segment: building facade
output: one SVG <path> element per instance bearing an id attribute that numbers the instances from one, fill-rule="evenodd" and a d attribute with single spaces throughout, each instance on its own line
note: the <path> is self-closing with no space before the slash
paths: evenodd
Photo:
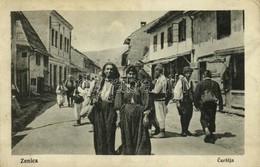
<path id="1" fill-rule="evenodd" d="M 183 14 L 185 11 L 169 11 L 151 26 L 147 31 L 150 35 L 150 43 L 149 60 L 145 63 L 152 65 L 152 69 L 159 63 L 163 64 L 164 68 L 164 74 L 167 76 L 171 75 L 173 76 L 177 76 L 182 73 L 182 70 L 184 66 L 188 65 L 192 62 L 194 62 L 194 53 L 192 45 L 192 28 L 191 23 L 192 25 L 191 18 L 188 16 Z"/>
<path id="2" fill-rule="evenodd" d="M 198 77 L 198 81 L 202 79 L 201 74 L 206 68 L 212 72 L 212 78 L 220 84 L 222 91 L 224 99 L 225 107 L 226 109 L 235 113 L 243 114 L 244 108 L 244 100 L 245 68 L 244 63 L 245 65 L 244 44 L 244 11 L 240 10 L 228 10 L 224 11 L 207 11 L 187 12 L 187 14 L 193 17 L 193 45 L 195 52 L 195 58 L 197 61 L 194 65 L 195 73 Z"/>
<path id="3" fill-rule="evenodd" d="M 149 52 L 150 48 L 150 35 L 146 33 L 146 30 L 152 25 L 153 25 L 156 20 L 153 21 L 147 24 L 145 23 L 147 22 L 142 22 L 140 23 L 141 27 L 135 31 L 129 36 L 125 39 L 124 44 L 128 45 L 128 50 L 122 54 L 122 57 L 121 68 L 125 69 L 129 64 L 133 64 L 138 61 L 143 59 Z M 147 72 L 150 73 L 150 68 L 145 67 Z"/>
<path id="4" fill-rule="evenodd" d="M 84 54 L 79 51 L 73 47 L 71 47 L 71 63 L 72 67 L 71 70 L 71 74 L 77 81 L 77 79 L 81 79 L 83 76 L 88 74 L 89 75 L 89 79 L 98 75 L 98 74 L 101 70 L 99 66 L 97 65 L 90 59 Z"/>
<path id="5" fill-rule="evenodd" d="M 183 67 L 188 65 L 192 67 L 194 70 L 192 78 L 197 84 L 202 78 L 202 73 L 206 70 L 210 70 L 212 73 L 212 79 L 218 82 L 221 86 L 223 96 L 226 110 L 236 113 L 243 114 L 244 108 L 244 33 L 244 12 L 240 10 L 233 10 L 231 11 L 169 11 L 150 27 L 147 31 L 150 35 L 150 48 L 148 57 L 145 63 L 152 66 L 152 70 L 156 64 L 160 63 L 164 65 L 164 72 L 166 76 L 177 76 L 182 73 Z"/>
<path id="6" fill-rule="evenodd" d="M 27 19 L 22 12 L 11 12 L 11 50 L 12 56 L 11 67 L 12 67 L 11 71 L 12 79 L 11 83 L 17 87 L 19 91 L 20 95 L 31 95 L 31 93 L 37 94 L 38 93 L 42 93 L 47 90 L 48 84 L 48 64 L 50 55 L 46 49 L 43 43 Z"/>
<path id="7" fill-rule="evenodd" d="M 72 68 L 70 63 L 71 59 L 71 35 L 73 27 L 70 23 L 66 20 L 56 11 L 52 10 L 53 11 L 27 11 L 23 12 L 30 22 L 43 42 L 44 45 L 52 56 L 49 61 L 48 74 L 49 79 L 48 84 L 50 89 L 54 89 L 58 84 L 59 82 L 64 81 L 67 77 L 67 75 L 71 73 L 70 69 Z"/>

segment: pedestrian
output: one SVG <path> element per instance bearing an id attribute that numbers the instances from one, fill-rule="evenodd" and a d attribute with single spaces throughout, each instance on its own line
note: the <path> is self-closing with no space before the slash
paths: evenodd
<path id="1" fill-rule="evenodd" d="M 76 87 L 73 94 L 74 104 L 74 115 L 76 120 L 76 124 L 73 125 L 76 126 L 81 125 L 81 120 L 80 113 L 82 109 L 82 104 L 84 100 L 83 96 L 84 96 L 85 91 L 83 87 L 82 88 L 82 84 L 77 81 L 76 82 Z"/>
<path id="2" fill-rule="evenodd" d="M 90 105 L 91 101 L 90 92 L 90 83 L 87 78 L 88 76 L 89 75 L 84 75 L 83 79 L 80 84 L 80 87 L 77 89 L 79 89 L 82 96 L 83 96 L 84 100 L 82 104 L 82 108 L 80 113 L 80 117 L 84 118 L 84 117 L 88 115 L 89 110 L 91 106 Z"/>
<path id="3" fill-rule="evenodd" d="M 120 110 L 116 111 L 119 113 L 118 119 L 119 117 L 121 130 L 122 152 L 123 155 L 151 155 L 151 145 L 150 138 L 148 130 L 149 120 L 148 116 L 151 110 L 152 104 L 149 93 L 149 89 L 145 91 L 140 89 L 140 84 L 137 79 L 138 73 L 137 69 L 131 64 L 126 71 L 127 79 L 127 83 L 122 85 L 122 91 L 118 91 L 116 95 L 115 108 Z M 119 124 L 119 120 L 117 123 L 117 125 Z"/>
<path id="4" fill-rule="evenodd" d="M 117 116 L 116 112 L 114 108 L 115 100 L 115 95 L 118 85 L 117 86 L 119 79 L 120 75 L 116 66 L 113 63 L 109 62 L 103 66 L 102 71 L 102 79 L 100 84 L 96 84 L 96 88 L 94 88 L 94 95 L 93 99 L 94 107 L 93 111 L 94 113 L 94 120 L 90 121 L 94 123 L 94 145 L 95 151 L 97 155 L 115 155 L 115 142 L 116 122 Z"/>
<path id="5" fill-rule="evenodd" d="M 64 98 L 65 93 L 65 89 L 62 81 L 60 82 L 59 83 L 59 84 L 56 89 L 57 99 L 57 103 L 60 109 L 62 107 L 64 102 L 65 102 L 65 96 Z"/>
<path id="6" fill-rule="evenodd" d="M 193 111 L 193 93 L 194 95 L 193 86 L 193 81 L 190 79 L 193 71 L 189 66 L 185 66 L 183 69 L 183 75 L 180 75 L 178 80 L 175 86 L 174 91 L 174 101 L 176 101 L 176 105 L 180 116 L 181 127 L 182 131 L 181 132 L 181 136 L 186 137 L 188 134 L 188 136 L 192 136 L 193 134 L 187 129 L 189 129 L 189 125 L 192 117 Z"/>
<path id="7" fill-rule="evenodd" d="M 219 105 L 219 111 L 223 111 L 223 101 L 219 84 L 211 79 L 212 75 L 210 71 L 209 70 L 205 70 L 203 74 L 204 78 L 205 79 L 200 82 L 199 82 L 196 88 L 194 96 L 194 104 L 197 109 L 201 111 L 201 116 L 200 120 L 204 133 L 205 131 L 205 136 L 204 141 L 207 142 L 214 143 L 215 141 L 214 133 L 216 129 L 215 119 L 217 106 L 217 102 Z"/>
<path id="8" fill-rule="evenodd" d="M 68 77 L 66 81 L 65 82 L 65 86 L 67 90 L 66 93 L 67 97 L 68 107 L 72 107 L 73 103 L 73 93 L 75 88 L 74 84 L 74 80 L 73 80 L 71 75 L 68 75 Z"/>
<path id="9" fill-rule="evenodd" d="M 167 82 L 166 78 L 163 74 L 163 66 L 160 64 L 158 64 L 155 68 L 155 76 L 156 80 L 154 88 L 151 92 L 154 96 L 153 98 L 154 98 L 155 113 L 156 119 L 159 125 L 160 130 L 159 133 L 159 134 L 152 136 L 156 138 L 161 138 L 166 137 L 165 129 L 165 125 L 166 115 L 168 111 L 167 107 L 165 103 L 166 98 L 166 94 Z"/>
<path id="10" fill-rule="evenodd" d="M 140 92 L 146 94 L 147 89 L 148 90 L 151 91 L 154 87 L 154 85 L 156 81 L 153 83 L 151 76 L 145 71 L 143 67 L 144 67 L 144 63 L 139 61 L 135 63 L 135 66 L 138 72 L 137 77 L 138 81 L 141 85 L 140 84 L 140 89 L 145 90 Z M 149 127 L 149 134 L 150 136 L 159 134 L 160 133 L 160 129 L 157 121 L 156 120 L 154 105 L 155 104 L 151 104 L 153 105 L 151 112 L 150 110 L 149 119 L 150 120 Z M 152 126 L 156 127 L 155 128 L 155 132 L 153 134 L 152 131 Z M 154 97 L 150 96 L 151 99 Z"/>

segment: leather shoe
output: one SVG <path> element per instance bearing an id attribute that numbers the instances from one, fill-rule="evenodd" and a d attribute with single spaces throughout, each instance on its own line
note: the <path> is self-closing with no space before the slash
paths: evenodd
<path id="1" fill-rule="evenodd" d="M 193 136 L 193 134 L 189 131 L 186 132 L 188 136 Z"/>
<path id="2" fill-rule="evenodd" d="M 165 132 L 160 132 L 159 134 L 152 136 L 155 138 L 165 138 L 166 136 Z"/>
<path id="3" fill-rule="evenodd" d="M 182 132 L 180 135 L 183 137 L 186 137 L 187 135 L 187 133 L 186 132 Z"/>

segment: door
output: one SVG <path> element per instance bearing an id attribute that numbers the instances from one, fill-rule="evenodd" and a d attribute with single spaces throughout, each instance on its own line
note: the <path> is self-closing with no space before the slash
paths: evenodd
<path id="1" fill-rule="evenodd" d="M 42 77 L 38 77 L 37 80 L 37 93 L 42 93 L 44 90 L 44 78 Z"/>

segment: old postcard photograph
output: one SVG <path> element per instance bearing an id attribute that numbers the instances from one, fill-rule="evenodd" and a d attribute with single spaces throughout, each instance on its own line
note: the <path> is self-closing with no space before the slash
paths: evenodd
<path id="1" fill-rule="evenodd" d="M 259 40 L 259 1 L 215 1 L 185 2 L 120 1 L 103 1 L 54 2 L 50 1 L 38 3 L 34 2 L 3 1 L 5 7 L 1 13 L 1 35 L 4 42 L 1 46 L 1 97 L 1 149 L 0 166 L 115 166 L 210 166 L 256 166 L 260 163 L 257 157 L 259 153 L 259 86 L 258 48 Z"/>

